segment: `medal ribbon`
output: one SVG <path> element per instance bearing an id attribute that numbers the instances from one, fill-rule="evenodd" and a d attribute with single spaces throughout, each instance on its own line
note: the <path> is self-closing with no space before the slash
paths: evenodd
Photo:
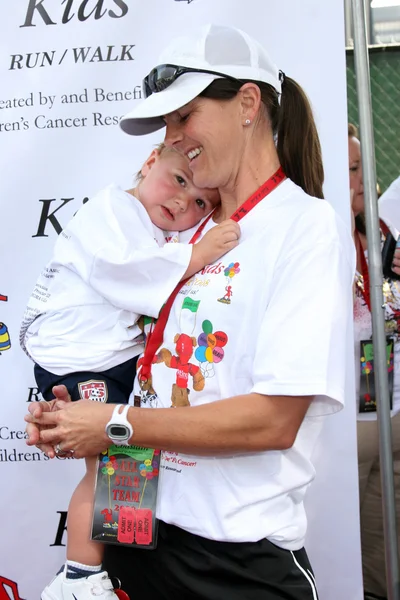
<path id="1" fill-rule="evenodd" d="M 140 362 L 140 369 L 138 373 L 139 381 L 145 383 L 151 376 L 151 366 L 155 355 L 163 340 L 163 335 L 173 303 L 177 295 L 182 288 L 192 277 L 179 282 L 161 309 L 160 314 L 156 322 L 153 330 L 148 333 L 144 354 Z M 245 216 L 261 201 L 277 187 L 286 177 L 281 166 L 274 174 L 232 214 L 230 218 L 237 223 Z M 214 213 L 213 210 L 199 227 L 189 242 L 190 244 L 194 244 L 199 238 L 205 227 Z"/>

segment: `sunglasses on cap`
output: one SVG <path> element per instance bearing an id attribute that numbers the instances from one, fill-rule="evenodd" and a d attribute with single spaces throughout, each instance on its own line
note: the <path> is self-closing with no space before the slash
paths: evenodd
<path id="1" fill-rule="evenodd" d="M 177 78 L 186 73 L 202 73 L 216 75 L 220 77 L 242 83 L 241 81 L 236 78 L 223 73 L 210 70 L 184 67 L 168 64 L 164 64 L 156 67 L 143 79 L 143 92 L 144 98 L 148 98 L 151 94 L 163 91 L 171 85 Z"/>

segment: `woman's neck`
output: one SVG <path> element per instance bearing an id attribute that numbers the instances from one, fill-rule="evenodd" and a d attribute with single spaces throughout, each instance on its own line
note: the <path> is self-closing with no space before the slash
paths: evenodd
<path id="1" fill-rule="evenodd" d="M 271 148 L 266 147 L 266 152 L 261 153 L 257 156 L 255 152 L 253 156 L 242 161 L 237 177 L 225 187 L 219 189 L 221 200 L 221 204 L 216 210 L 213 217 L 214 222 L 219 223 L 230 218 L 232 214 L 274 174 L 279 169 L 280 163 L 276 152 L 275 145 Z"/>

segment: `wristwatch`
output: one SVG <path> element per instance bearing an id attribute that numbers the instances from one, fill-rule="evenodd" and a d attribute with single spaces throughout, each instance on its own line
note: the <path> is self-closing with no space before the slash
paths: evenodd
<path id="1" fill-rule="evenodd" d="M 127 415 L 130 405 L 122 405 L 120 404 L 115 406 L 113 413 L 105 429 L 106 433 L 114 445 L 122 445 L 129 446 L 129 440 L 134 432 L 133 428 L 127 418 Z"/>

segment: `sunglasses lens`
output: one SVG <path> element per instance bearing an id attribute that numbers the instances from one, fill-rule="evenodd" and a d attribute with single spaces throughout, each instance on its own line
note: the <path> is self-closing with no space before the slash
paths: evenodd
<path id="1" fill-rule="evenodd" d="M 145 78 L 143 81 L 143 92 L 145 99 L 153 93 L 156 93 L 168 88 L 183 71 L 184 70 L 179 67 L 168 65 L 160 65 L 152 70 Z"/>
<path id="2" fill-rule="evenodd" d="M 150 86 L 148 82 L 148 75 L 147 77 L 143 79 L 142 85 L 142 89 L 143 97 L 146 98 L 152 94 L 152 92 Z"/>

